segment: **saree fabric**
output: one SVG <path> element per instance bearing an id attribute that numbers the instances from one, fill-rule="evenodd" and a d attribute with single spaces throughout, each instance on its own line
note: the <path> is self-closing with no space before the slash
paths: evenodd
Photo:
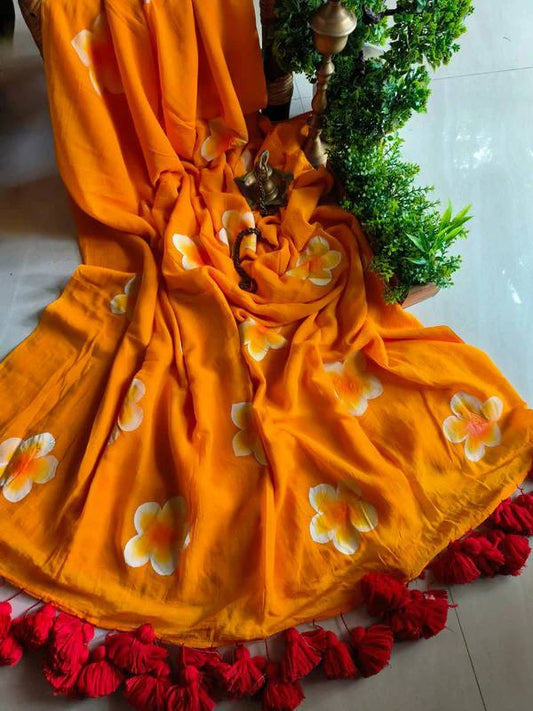
<path id="1" fill-rule="evenodd" d="M 300 149 L 306 123 L 298 118 L 272 129 L 257 119 L 266 97 L 252 4 L 244 0 L 85 0 L 46 0 L 43 5 L 44 56 L 59 169 L 73 201 L 83 259 L 60 298 L 45 309 L 39 327 L 0 365 L 0 574 L 23 590 L 105 628 L 132 629 L 148 621 L 164 641 L 205 646 L 263 637 L 300 623 L 335 615 L 358 605 L 360 577 L 372 570 L 411 580 L 450 542 L 482 522 L 525 476 L 532 461 L 532 413 L 484 353 L 466 344 L 446 327 L 424 328 L 400 307 L 384 305 L 381 284 L 368 268 L 371 255 L 357 221 L 337 206 L 321 202 L 332 186 L 327 170 L 311 168 Z M 295 175 L 287 206 L 269 217 L 252 212 L 234 182 L 266 146 L 272 165 Z M 254 225 L 261 231 L 242 242 L 242 266 L 258 285 L 255 294 L 241 289 L 231 253 L 239 232 Z"/>

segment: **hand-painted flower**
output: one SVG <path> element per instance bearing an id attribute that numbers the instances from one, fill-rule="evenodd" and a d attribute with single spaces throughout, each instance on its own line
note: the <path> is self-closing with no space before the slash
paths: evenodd
<path id="1" fill-rule="evenodd" d="M 328 484 L 320 484 L 309 489 L 309 501 L 316 513 L 310 521 L 310 534 L 313 541 L 321 544 L 325 544 L 331 541 L 337 550 L 346 555 L 351 555 L 358 550 L 361 538 L 360 534 L 374 530 L 378 524 L 378 517 L 375 507 L 361 499 L 360 490 L 352 484 L 340 485 L 336 489 Z"/>
<path id="2" fill-rule="evenodd" d="M 324 286 L 330 283 L 332 279 L 332 270 L 340 264 L 341 260 L 341 253 L 335 250 L 330 249 L 328 240 L 322 236 L 314 236 L 308 243 L 305 249 L 298 258 L 295 268 L 289 270 L 285 273 L 289 276 L 298 278 L 302 280 L 308 280 L 315 285 L 320 286 Z"/>
<path id="3" fill-rule="evenodd" d="M 248 352 L 253 359 L 257 361 L 262 361 L 265 357 L 271 348 L 276 350 L 286 346 L 287 340 L 279 333 L 280 329 L 270 328 L 256 322 L 253 318 L 249 318 L 240 324 L 240 331 L 242 344 L 247 347 Z"/>
<path id="4" fill-rule="evenodd" d="M 89 76 L 94 89 L 100 97 L 104 88 L 113 94 L 124 93 L 118 65 L 115 54 L 111 35 L 105 14 L 101 13 L 96 18 L 89 29 L 82 29 L 71 41 L 72 45 L 82 63 L 89 69 Z"/>
<path id="5" fill-rule="evenodd" d="M 200 151 L 203 158 L 209 162 L 229 150 L 238 146 L 245 145 L 246 141 L 234 133 L 225 126 L 222 120 L 219 118 L 209 122 L 210 135 L 203 141 Z"/>
<path id="6" fill-rule="evenodd" d="M 501 434 L 497 422 L 503 413 L 503 404 L 500 398 L 496 396 L 490 397 L 483 403 L 477 398 L 464 392 L 458 392 L 452 397 L 450 405 L 454 414 L 447 417 L 443 423 L 443 430 L 446 437 L 451 443 L 458 443 L 465 442 L 464 450 L 466 458 L 472 462 L 476 462 L 482 459 L 485 453 L 485 448 L 497 446 L 501 441 Z"/>
<path id="7" fill-rule="evenodd" d="M 236 210 L 228 210 L 223 213 L 222 220 L 222 227 L 218 234 L 220 241 L 224 244 L 228 245 L 233 242 L 242 230 L 255 227 L 255 220 L 252 212 L 248 211 L 241 213 Z M 257 250 L 257 238 L 255 234 L 251 234 L 243 237 L 240 250 L 249 249 L 254 252 Z"/>
<path id="8" fill-rule="evenodd" d="M 110 304 L 110 310 L 115 314 L 127 314 L 127 317 L 131 320 L 141 284 L 141 278 L 138 276 L 134 276 L 126 283 L 123 293 L 118 294 L 111 299 Z"/>
<path id="9" fill-rule="evenodd" d="M 109 443 L 113 442 L 117 439 L 121 432 L 130 432 L 136 430 L 142 422 L 143 418 L 143 409 L 138 403 L 144 396 L 146 391 L 144 383 L 138 378 L 134 378 L 125 396 L 117 422 L 111 434 Z"/>
<path id="10" fill-rule="evenodd" d="M 262 443 L 258 434 L 255 429 L 252 417 L 252 404 L 248 402 L 234 403 L 231 408 L 231 418 L 234 424 L 239 430 L 233 438 L 233 451 L 236 456 L 244 456 L 252 454 L 260 464 L 266 465 L 267 463 Z"/>
<path id="11" fill-rule="evenodd" d="M 155 502 L 147 502 L 138 507 L 134 516 L 134 524 L 137 535 L 133 536 L 126 544 L 124 550 L 124 558 L 127 565 L 131 567 L 140 567 L 150 561 L 153 569 L 158 575 L 169 576 L 177 569 L 180 553 L 190 544 L 189 525 L 187 518 L 187 507 L 184 499 L 179 496 L 168 500 L 162 507 Z"/>
<path id="12" fill-rule="evenodd" d="M 175 233 L 172 238 L 174 246 L 182 256 L 182 265 L 185 270 L 190 270 L 204 266 L 206 266 L 206 260 L 204 251 L 188 236 Z"/>
<path id="13" fill-rule="evenodd" d="M 335 392 L 339 399 L 352 415 L 359 416 L 365 412 L 368 406 L 368 400 L 376 398 L 382 394 L 383 390 L 382 384 L 377 377 L 366 373 L 366 363 L 364 354 L 359 351 L 351 355 L 343 362 L 336 362 L 324 365 L 325 371 L 329 373 L 332 379 Z"/>
<path id="14" fill-rule="evenodd" d="M 55 475 L 58 464 L 57 458 L 49 454 L 55 447 L 55 438 L 50 433 L 42 433 L 24 440 L 20 438 L 9 438 L 0 444 L 0 484 L 5 498 L 10 502 L 17 502 L 23 499 L 31 490 L 34 483 L 43 484 L 51 480 Z"/>

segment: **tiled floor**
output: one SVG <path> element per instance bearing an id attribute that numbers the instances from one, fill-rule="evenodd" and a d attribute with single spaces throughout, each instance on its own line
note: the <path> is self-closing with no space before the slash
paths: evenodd
<path id="1" fill-rule="evenodd" d="M 462 43 L 463 49 L 447 68 L 437 71 L 427 115 L 415 116 L 404 132 L 408 156 L 422 165 L 422 181 L 435 185 L 438 198 L 451 198 L 456 208 L 472 201 L 475 218 L 468 241 L 457 246 L 465 260 L 454 287 L 413 310 L 427 324 L 448 323 L 464 338 L 487 351 L 526 398 L 533 403 L 533 198 L 533 11 L 530 0 L 509 0 L 505 3 L 479 2 Z M 404 711 L 529 711 L 532 707 L 533 661 L 533 564 L 520 578 L 478 583 L 452 592 L 458 608 L 450 613 L 449 628 L 434 640 L 397 646 L 390 667 L 376 678 L 353 683 L 311 682 L 305 686 L 309 699 L 302 708 Z M 79 259 L 72 221 L 55 167 L 41 64 L 25 31 L 19 30 L 13 51 L 2 50 L 0 81 L 0 307 L 0 355 L 5 354 L 35 326 L 39 310 L 56 296 Z M 38 659 L 0 672 L 0 711 L 80 708 L 97 711 L 126 708 L 120 700 L 77 703 L 54 700 L 36 669 Z M 308 108 L 312 91 L 303 78 L 297 78 L 293 112 L 298 113 Z"/>

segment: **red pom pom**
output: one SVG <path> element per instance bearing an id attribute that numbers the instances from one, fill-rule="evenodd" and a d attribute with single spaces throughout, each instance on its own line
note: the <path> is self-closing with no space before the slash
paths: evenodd
<path id="1" fill-rule="evenodd" d="M 263 685 L 265 679 L 263 671 L 258 667 L 245 646 L 240 645 L 235 648 L 235 658 L 234 663 L 221 669 L 220 676 L 225 689 L 230 697 L 235 698 L 241 698 L 244 696 L 252 696 L 258 692 Z"/>
<path id="2" fill-rule="evenodd" d="M 515 503 L 516 500 L 510 499 L 506 499 L 499 504 L 487 521 L 494 527 L 508 533 L 513 533 L 528 536 L 533 535 L 533 515 L 528 508 L 528 506 L 520 503 Z"/>
<path id="3" fill-rule="evenodd" d="M 91 661 L 82 668 L 77 679 L 77 691 L 80 696 L 90 698 L 95 698 L 109 695 L 115 692 L 123 681 L 124 675 L 106 659 L 106 650 L 104 644 L 93 650 Z"/>
<path id="4" fill-rule="evenodd" d="M 294 628 L 290 628 L 285 632 L 286 647 L 284 656 L 281 665 L 282 674 L 284 679 L 288 681 L 296 681 L 303 678 L 309 674 L 313 669 L 317 667 L 321 660 L 321 656 L 318 652 L 312 645 L 308 637 L 302 635 Z"/>
<path id="5" fill-rule="evenodd" d="M 23 616 L 14 621 L 12 633 L 22 645 L 28 649 L 35 650 L 40 648 L 48 641 L 54 622 L 56 611 L 54 607 L 49 604 L 45 604 L 36 611 Z"/>
<path id="6" fill-rule="evenodd" d="M 323 657 L 323 667 L 325 675 L 328 679 L 334 680 L 339 679 L 352 679 L 358 677 L 358 670 L 353 661 L 349 647 L 344 642 L 340 641 L 332 631 L 327 631 L 326 636 L 328 645 Z"/>
<path id="7" fill-rule="evenodd" d="M 422 623 L 422 636 L 426 639 L 433 637 L 442 631 L 446 626 L 448 611 L 450 606 L 447 597 L 447 592 L 444 590 L 427 590 L 422 593 L 423 598 L 420 602 L 420 611 Z"/>
<path id="8" fill-rule="evenodd" d="M 384 624 L 374 624 L 365 629 L 364 627 L 357 627 L 351 630 L 350 634 L 354 649 L 354 655 L 355 661 L 359 670 L 364 677 L 368 677 L 376 674 L 382 670 L 389 663 L 394 640 L 393 633 L 390 627 Z"/>
<path id="9" fill-rule="evenodd" d="M 1 640 L 0 641 L 0 666 L 14 666 L 19 662 L 23 655 L 23 651 L 21 646 L 15 638 L 9 635 Z"/>
<path id="10" fill-rule="evenodd" d="M 126 680 L 123 692 L 124 697 L 132 707 L 138 711 L 166 711 L 166 699 L 170 684 L 169 676 L 171 671 L 165 662 L 159 662 L 155 666 L 151 674 L 143 674 L 132 677 Z"/>
<path id="11" fill-rule="evenodd" d="M 489 533 L 487 537 L 497 543 L 498 548 L 504 556 L 504 563 L 498 572 L 503 575 L 511 575 L 516 576 L 520 574 L 528 558 L 531 551 L 530 545 L 526 537 L 514 534 L 506 534 L 500 531 L 494 531 Z"/>
<path id="12" fill-rule="evenodd" d="M 135 632 L 120 632 L 106 636 L 105 644 L 109 660 L 118 667 L 134 675 L 146 673 L 155 668 L 158 663 L 167 659 L 168 653 L 166 649 L 154 643 L 155 639 L 155 634 L 151 625 L 141 625 Z"/>
<path id="13" fill-rule="evenodd" d="M 93 626 L 65 613 L 59 613 L 53 623 L 51 634 L 51 642 L 48 653 L 47 665 L 58 672 L 67 673 L 77 671 L 88 660 L 89 652 L 87 644 L 94 636 Z"/>
<path id="14" fill-rule="evenodd" d="M 216 705 L 214 700 L 210 697 L 202 681 L 202 674 L 196 667 L 190 666 L 186 666 L 180 672 L 180 684 L 170 686 L 167 694 L 166 705 L 167 711 L 212 711 Z"/>
<path id="15" fill-rule="evenodd" d="M 376 573 L 368 573 L 361 580 L 363 599 L 370 615 L 374 617 L 381 617 L 391 610 L 398 609 L 404 605 L 409 593 L 405 585 L 389 575 Z"/>
<path id="16" fill-rule="evenodd" d="M 305 697 L 302 689 L 299 683 L 287 681 L 283 679 L 280 665 L 272 662 L 267 662 L 266 667 L 266 683 L 263 694 L 262 701 L 262 707 L 263 711 L 292 711 L 299 706 Z"/>
<path id="17" fill-rule="evenodd" d="M 0 639 L 4 638 L 9 634 L 12 622 L 11 618 L 12 608 L 11 604 L 7 601 L 3 601 L 5 602 L 0 602 Z"/>
<path id="18" fill-rule="evenodd" d="M 432 572 L 436 580 L 444 584 L 463 584 L 470 583 L 480 577 L 481 572 L 470 555 L 463 550 L 463 541 L 457 541 L 451 543 L 435 560 L 430 563 L 428 567 Z"/>
<path id="19" fill-rule="evenodd" d="M 77 679 L 81 666 L 64 672 L 57 670 L 52 666 L 45 662 L 43 669 L 44 675 L 50 685 L 52 686 L 54 695 L 66 695 L 70 696 L 75 695 Z"/>

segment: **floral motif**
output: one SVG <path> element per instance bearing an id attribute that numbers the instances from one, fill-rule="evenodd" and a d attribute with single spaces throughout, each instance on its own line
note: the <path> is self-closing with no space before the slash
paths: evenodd
<path id="1" fill-rule="evenodd" d="M 363 353 L 359 351 L 351 355 L 343 362 L 336 362 L 324 365 L 324 369 L 330 374 L 335 392 L 337 397 L 353 416 L 363 415 L 368 406 L 368 400 L 376 398 L 382 394 L 383 388 L 379 378 L 366 373 L 366 361 Z"/>
<path id="2" fill-rule="evenodd" d="M 182 256 L 182 265 L 184 269 L 189 270 L 201 267 L 206 265 L 206 262 L 204 250 L 201 248 L 188 236 L 175 233 L 172 239 L 175 247 Z"/>
<path id="3" fill-rule="evenodd" d="M 361 499 L 361 493 L 358 487 L 351 484 L 339 484 L 336 489 L 328 484 L 320 484 L 309 489 L 309 501 L 316 513 L 310 521 L 310 534 L 313 541 L 320 544 L 332 543 L 339 552 L 349 556 L 359 549 L 362 534 L 374 530 L 378 524 L 378 517 L 375 507 Z"/>
<path id="4" fill-rule="evenodd" d="M 289 276 L 298 278 L 302 280 L 308 280 L 315 285 L 320 286 L 324 286 L 330 283 L 332 279 L 332 269 L 336 268 L 340 263 L 341 259 L 341 253 L 335 250 L 330 249 L 328 240 L 322 236 L 314 236 L 308 243 L 305 249 L 298 258 L 295 268 L 289 270 L 285 273 Z"/>
<path id="5" fill-rule="evenodd" d="M 242 344 L 247 347 L 248 352 L 253 359 L 257 361 L 262 361 L 265 357 L 271 348 L 276 350 L 285 346 L 287 342 L 286 338 L 281 335 L 279 328 L 269 328 L 257 322 L 253 318 L 249 318 L 240 324 L 240 331 Z"/>
<path id="6" fill-rule="evenodd" d="M 146 391 L 144 383 L 138 378 L 134 378 L 125 396 L 117 422 L 110 437 L 110 443 L 115 441 L 121 432 L 130 432 L 136 430 L 142 422 L 143 418 L 143 409 L 138 403 L 144 396 Z"/>
<path id="7" fill-rule="evenodd" d="M 266 465 L 267 463 L 263 447 L 259 436 L 255 428 L 252 415 L 252 404 L 248 402 L 234 403 L 231 408 L 231 418 L 234 424 L 239 430 L 233 438 L 233 451 L 236 456 L 244 456 L 252 454 L 260 464 Z"/>
<path id="8" fill-rule="evenodd" d="M 91 82 L 96 92 L 100 97 L 105 89 L 114 94 L 118 94 L 124 91 L 116 58 L 107 19 L 104 13 L 100 13 L 96 18 L 89 29 L 82 29 L 71 41 L 72 45 L 82 63 L 88 68 Z"/>
<path id="9" fill-rule="evenodd" d="M 150 561 L 153 569 L 158 575 L 169 576 L 177 569 L 180 553 L 190 544 L 189 525 L 187 518 L 187 506 L 183 497 L 177 496 L 166 502 L 162 507 L 155 502 L 147 502 L 138 507 L 134 516 L 134 524 L 137 535 L 133 536 L 126 544 L 124 550 L 124 558 L 127 565 L 131 567 L 140 567 Z"/>
<path id="10" fill-rule="evenodd" d="M 110 300 L 110 309 L 112 313 L 120 315 L 127 314 L 127 317 L 131 320 L 141 283 L 141 278 L 138 276 L 133 276 L 126 284 L 124 288 L 124 292 L 116 295 Z"/>
<path id="11" fill-rule="evenodd" d="M 464 442 L 465 457 L 472 462 L 476 462 L 482 459 L 485 453 L 485 448 L 497 446 L 501 441 L 501 433 L 497 422 L 503 413 L 503 404 L 500 398 L 496 396 L 489 397 L 484 403 L 477 398 L 464 392 L 458 392 L 452 397 L 450 405 L 454 414 L 447 417 L 443 423 L 443 430 L 446 438 L 453 444 Z"/>
<path id="12" fill-rule="evenodd" d="M 55 448 L 55 438 L 49 433 L 42 433 L 23 440 L 19 438 L 9 438 L 0 444 L 0 483 L 4 497 L 10 502 L 14 503 L 23 499 L 31 490 L 34 483 L 43 484 L 54 478 L 59 461 L 49 453 Z"/>
<path id="13" fill-rule="evenodd" d="M 242 213 L 235 210 L 228 210 L 223 213 L 222 220 L 222 227 L 218 234 L 219 239 L 223 244 L 228 245 L 235 240 L 238 235 L 242 230 L 255 227 L 255 220 L 252 212 L 248 211 Z M 251 234 L 243 237 L 240 250 L 249 249 L 255 253 L 257 246 L 257 238 L 255 234 Z"/>
<path id="14" fill-rule="evenodd" d="M 203 141 L 200 152 L 202 157 L 209 162 L 229 150 L 238 146 L 245 145 L 246 141 L 227 128 L 219 117 L 209 122 L 210 135 Z"/>

